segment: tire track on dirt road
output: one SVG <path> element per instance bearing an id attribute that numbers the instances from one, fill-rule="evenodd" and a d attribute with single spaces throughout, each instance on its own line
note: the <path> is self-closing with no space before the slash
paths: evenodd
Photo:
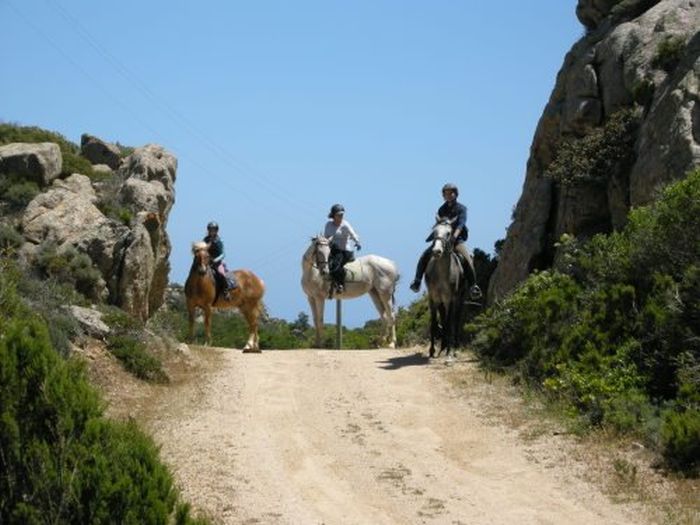
<path id="1" fill-rule="evenodd" d="M 640 523 L 634 508 L 614 504 L 564 466 L 528 460 L 527 446 L 509 429 L 487 421 L 479 411 L 479 400 L 465 398 L 446 378 L 446 368 L 440 363 L 428 364 L 423 357 L 398 350 L 337 351 L 314 350 L 268 351 L 253 356 L 228 349 L 192 349 L 207 355 L 210 363 L 208 371 L 156 398 L 149 412 L 148 426 L 161 446 L 164 459 L 172 466 L 186 499 L 222 523 L 337 524 L 406 524 L 410 523 L 483 524 L 543 524 Z M 473 365 L 461 363 L 465 374 L 475 374 Z"/>

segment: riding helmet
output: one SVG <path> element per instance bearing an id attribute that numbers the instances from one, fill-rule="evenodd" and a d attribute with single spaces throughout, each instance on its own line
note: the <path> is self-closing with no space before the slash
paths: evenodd
<path id="1" fill-rule="evenodd" d="M 343 206 L 340 204 L 334 204 L 331 208 L 328 217 L 332 219 L 335 214 L 340 213 L 344 214 L 345 210 Z"/>
<path id="2" fill-rule="evenodd" d="M 443 193 L 447 191 L 451 191 L 455 193 L 456 197 L 457 196 L 459 195 L 459 191 L 456 185 L 451 183 L 446 183 L 442 188 L 441 192 Z"/>
<path id="3" fill-rule="evenodd" d="M 212 229 L 217 231 L 219 230 L 219 226 L 216 222 L 212 221 L 207 224 L 207 230 L 212 230 Z"/>

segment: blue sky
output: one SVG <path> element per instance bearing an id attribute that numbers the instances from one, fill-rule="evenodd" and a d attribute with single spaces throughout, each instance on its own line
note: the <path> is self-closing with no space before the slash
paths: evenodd
<path id="1" fill-rule="evenodd" d="M 271 315 L 291 320 L 309 308 L 300 286 L 300 260 L 311 236 L 321 231 L 331 204 L 344 203 L 348 219 L 362 238 L 363 254 L 376 253 L 397 261 L 402 275 L 396 302 L 404 307 L 417 297 L 407 288 L 440 200 L 440 187 L 447 181 L 456 183 L 469 210 L 470 245 L 491 252 L 495 241 L 503 237 L 521 190 L 533 133 L 567 51 L 584 31 L 575 16 L 575 0 L 550 0 L 485 2 L 448 0 L 268 1 L 124 1 L 103 4 L 84 0 L 0 0 L 0 60 L 4 71 L 0 86 L 0 120 L 56 130 L 78 144 L 83 132 L 131 146 L 160 143 L 179 157 L 176 202 L 167 228 L 173 245 L 171 281 L 183 283 L 190 264 L 189 243 L 203 237 L 208 220 L 219 221 L 230 268 L 249 267 L 267 283 L 266 304 Z M 368 297 L 344 304 L 344 320 L 352 327 L 377 317 Z M 327 303 L 326 321 L 333 322 L 333 304 Z"/>

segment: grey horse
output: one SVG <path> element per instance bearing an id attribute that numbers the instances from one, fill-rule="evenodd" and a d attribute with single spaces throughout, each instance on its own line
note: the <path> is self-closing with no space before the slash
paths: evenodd
<path id="1" fill-rule="evenodd" d="M 458 325 L 462 316 L 462 304 L 464 299 L 466 286 L 464 272 L 458 257 L 453 250 L 452 224 L 448 219 L 437 217 L 437 221 L 432 231 L 432 256 L 426 268 L 425 277 L 428 293 L 430 313 L 430 343 L 429 354 L 431 358 L 435 356 L 435 340 L 439 337 L 441 341 L 441 347 L 438 355 L 444 351 L 448 358 L 453 356 L 457 341 Z"/>

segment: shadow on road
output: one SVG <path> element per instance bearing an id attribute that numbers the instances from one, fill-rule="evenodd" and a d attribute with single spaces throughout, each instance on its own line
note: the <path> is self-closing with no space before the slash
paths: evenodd
<path id="1" fill-rule="evenodd" d="M 414 354 L 403 356 L 390 358 L 384 361 L 379 361 L 380 368 L 387 370 L 396 370 L 408 366 L 421 366 L 429 363 L 429 358 L 418 352 Z"/>

